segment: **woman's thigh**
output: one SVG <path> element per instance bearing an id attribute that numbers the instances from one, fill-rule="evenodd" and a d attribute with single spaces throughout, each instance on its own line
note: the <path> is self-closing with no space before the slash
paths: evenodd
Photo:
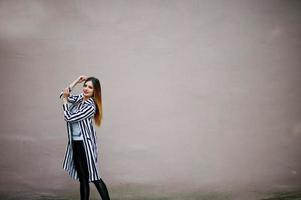
<path id="1" fill-rule="evenodd" d="M 72 141 L 73 149 L 73 153 L 74 163 L 80 180 L 83 179 L 88 179 L 88 170 L 86 158 L 85 152 L 84 148 L 83 143 L 82 141 Z"/>

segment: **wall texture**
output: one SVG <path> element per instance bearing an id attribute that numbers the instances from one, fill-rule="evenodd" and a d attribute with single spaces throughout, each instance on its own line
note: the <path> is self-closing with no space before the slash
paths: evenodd
<path id="1" fill-rule="evenodd" d="M 104 113 L 103 127 L 96 129 L 100 148 L 101 173 L 109 185 L 124 183 L 168 185 L 173 186 L 183 182 L 187 188 L 202 187 L 209 185 L 244 185 L 248 186 L 275 185 L 298 185 L 301 181 L 301 104 L 301 70 L 300 66 L 301 38 L 301 1 L 198 1 L 162 0 L 106 1 L 61 0 L 29 1 L 1 0 L 0 5 L 0 71 L 1 75 L 0 108 L 1 115 L 0 128 L 0 190 L 67 188 L 74 183 L 61 168 L 67 142 L 66 125 L 62 116 L 62 103 L 58 98 L 59 92 L 79 75 L 91 75 L 99 78 L 102 85 Z M 78 85 L 75 92 L 81 92 L 82 85 Z"/>

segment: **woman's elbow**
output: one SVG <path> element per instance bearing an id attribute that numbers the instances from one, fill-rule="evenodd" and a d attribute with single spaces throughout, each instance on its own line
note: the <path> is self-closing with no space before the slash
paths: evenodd
<path id="1" fill-rule="evenodd" d="M 70 122 L 70 120 L 65 116 L 64 115 L 64 119 L 66 122 Z"/>
<path id="2" fill-rule="evenodd" d="M 72 121 L 70 116 L 65 112 L 64 113 L 64 120 L 67 122 L 71 122 Z"/>

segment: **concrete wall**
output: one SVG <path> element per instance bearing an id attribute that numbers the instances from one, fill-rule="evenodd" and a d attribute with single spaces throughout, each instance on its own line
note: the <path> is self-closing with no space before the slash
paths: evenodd
<path id="1" fill-rule="evenodd" d="M 127 183 L 177 186 L 181 182 L 188 188 L 212 185 L 254 185 L 300 185 L 301 161 L 301 109 L 300 105 L 301 95 L 300 87 L 301 81 L 300 55 L 301 45 L 301 1 L 198 1 L 162 0 L 106 1 L 61 0 L 29 1 L 2 0 L 0 4 L 0 67 L 1 78 L 0 165 L 0 190 L 66 188 L 75 183 L 61 168 L 67 142 L 66 125 L 63 119 L 61 102 L 58 98 L 59 92 L 81 74 L 99 77 L 102 86 L 104 117 L 102 128 L 97 128 L 98 141 L 100 148 L 100 170 L 108 185 Z M 81 92 L 80 84 L 75 92 Z"/>

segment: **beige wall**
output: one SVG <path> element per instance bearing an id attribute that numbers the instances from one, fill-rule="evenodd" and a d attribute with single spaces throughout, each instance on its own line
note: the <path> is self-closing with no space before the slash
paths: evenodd
<path id="1" fill-rule="evenodd" d="M 67 140 L 66 129 L 58 93 L 79 75 L 83 74 L 97 76 L 102 83 L 104 114 L 103 126 L 97 130 L 100 148 L 101 172 L 108 184 L 132 183 L 174 185 L 182 181 L 187 188 L 211 185 L 236 184 L 257 186 L 261 184 L 282 185 L 300 185 L 301 161 L 301 125 L 300 88 L 301 4 L 297 1 L 151 1 L 142 0 L 128 1 L 20 1 L 6 0 L 0 2 L 0 23 L 1 107 L 0 184 L 1 190 L 29 188 L 60 188 L 74 183 L 61 168 Z M 48 180 L 41 184 L 40 179 Z"/>

